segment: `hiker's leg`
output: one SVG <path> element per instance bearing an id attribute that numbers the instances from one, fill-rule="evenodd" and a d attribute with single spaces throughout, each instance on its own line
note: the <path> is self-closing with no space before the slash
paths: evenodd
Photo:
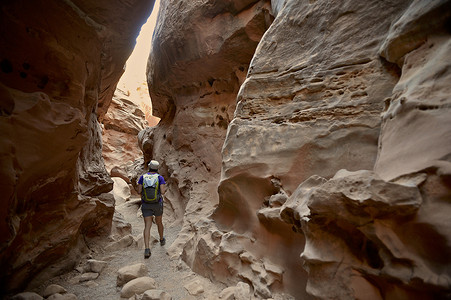
<path id="1" fill-rule="evenodd" d="M 144 217 L 145 226 L 144 228 L 144 232 L 143 232 L 145 248 L 150 248 L 149 244 L 150 240 L 150 232 L 152 224 L 153 216 L 147 216 L 149 217 Z"/>
<path id="2" fill-rule="evenodd" d="M 156 216 L 155 218 L 158 229 L 159 237 L 160 235 L 160 240 L 163 239 L 164 235 L 163 234 L 164 229 L 162 221 L 162 215 L 160 216 Z"/>

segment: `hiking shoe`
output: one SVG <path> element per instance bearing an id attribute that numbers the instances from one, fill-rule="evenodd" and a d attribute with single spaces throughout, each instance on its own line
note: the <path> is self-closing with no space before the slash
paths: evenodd
<path id="1" fill-rule="evenodd" d="M 164 239 L 160 239 L 160 245 L 163 246 L 165 245 L 166 241 L 164 237 L 162 238 Z"/>
<path id="2" fill-rule="evenodd" d="M 146 258 L 146 259 L 150 257 L 151 256 L 151 252 L 149 248 L 146 248 L 144 254 L 144 258 Z"/>

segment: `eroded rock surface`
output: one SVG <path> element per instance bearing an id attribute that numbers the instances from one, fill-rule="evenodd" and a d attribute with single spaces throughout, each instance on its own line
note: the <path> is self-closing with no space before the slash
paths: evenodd
<path id="1" fill-rule="evenodd" d="M 379 49 L 385 38 L 391 22 L 407 4 L 402 2 L 369 4 L 355 1 L 348 1 L 343 3 L 286 1 L 284 6 L 276 14 L 276 18 L 261 41 L 252 61 L 248 75 L 240 90 L 235 117 L 230 124 L 223 149 L 223 166 L 219 191 L 220 203 L 213 217 L 221 226 L 248 238 L 253 247 L 247 249 L 257 258 L 263 257 L 281 268 L 284 277 L 269 288 L 276 290 L 281 287 L 296 297 L 309 297 L 306 287 L 308 274 L 302 267 L 301 253 L 305 243 L 302 231 L 297 235 L 280 219 L 278 207 L 295 191 L 299 184 L 314 174 L 330 179 L 341 168 L 355 170 L 372 168 L 377 156 L 377 146 L 380 127 L 380 114 L 383 108 L 383 99 L 389 97 L 399 77 L 399 69 L 378 56 Z M 250 279 L 255 290 L 261 294 L 260 274 L 254 271 Z M 218 260 L 226 260 L 226 255 L 219 254 Z"/>
<path id="2" fill-rule="evenodd" d="M 117 82 L 122 73 L 125 61 L 132 51 L 139 28 L 152 9 L 153 1 L 2 1 L 0 8 L 0 60 L 0 129 L 2 136 L 0 143 L 1 202 L 0 217 L 0 265 L 2 269 L 0 292 L 4 293 L 34 285 L 74 265 L 80 257 L 86 245 L 83 238 L 109 234 L 114 210 L 114 197 L 108 193 L 112 187 L 112 182 L 105 168 L 101 154 L 102 144 L 98 118 L 104 115 L 108 108 Z"/>
<path id="3" fill-rule="evenodd" d="M 387 183 L 371 171 L 349 172 L 341 169 L 331 180 L 312 178 L 306 181 L 320 183 L 316 185 L 301 184 L 280 211 L 283 219 L 294 225 L 299 232 L 305 232 L 306 244 L 301 256 L 309 273 L 307 291 L 316 297 L 325 298 L 355 299 L 363 295 L 371 299 L 389 299 L 401 292 L 402 287 L 392 283 L 398 281 L 408 285 L 412 279 L 420 274 L 430 276 L 429 268 L 423 268 L 413 262 L 417 254 L 411 237 L 424 230 L 421 224 L 417 224 L 414 218 L 423 202 L 420 190 L 413 181 L 408 184 Z M 379 285 L 375 286 L 372 282 L 377 276 Z M 415 269 L 416 275 L 410 272 Z M 325 279 L 329 284 L 324 285 Z"/>
<path id="4" fill-rule="evenodd" d="M 162 119 L 158 126 L 140 133 L 140 144 L 143 150 L 145 163 L 154 158 L 161 162 L 160 170 L 167 179 L 169 190 L 167 194 L 167 211 L 174 211 L 172 220 L 181 221 L 184 215 L 191 215 L 184 228 L 189 231 L 190 223 L 194 223 L 201 217 L 210 213 L 218 202 L 217 189 L 221 165 L 221 150 L 229 122 L 233 118 L 238 90 L 245 78 L 249 63 L 261 37 L 270 24 L 272 19 L 268 1 L 165 1 L 160 4 L 160 16 L 156 26 L 152 48 L 148 63 L 148 80 L 154 114 Z M 185 238 L 181 238 L 180 244 L 186 243 Z"/>
<path id="5" fill-rule="evenodd" d="M 138 133 L 146 127 L 147 123 L 144 112 L 133 102 L 129 98 L 122 90 L 116 88 L 109 110 L 102 119 L 103 129 L 102 135 L 103 145 L 102 151 L 107 171 L 113 176 L 111 171 L 115 167 L 119 169 L 125 170 L 128 165 L 138 158 L 142 157 L 142 153 L 139 147 L 137 137 Z"/>
<path id="6" fill-rule="evenodd" d="M 339 172 L 328 182 L 313 188 L 310 194 L 303 193 L 298 206 L 291 204 L 281 215 L 291 215 L 290 222 L 305 233 L 307 241 L 302 257 L 309 271 L 307 291 L 320 298 L 357 298 L 361 295 L 370 295 L 375 299 L 435 299 L 448 298 L 451 285 L 450 261 L 448 257 L 451 233 L 447 225 L 451 198 L 450 138 L 449 71 L 449 47 L 451 39 L 446 23 L 451 17 L 451 3 L 447 1 L 413 1 L 393 22 L 379 52 L 382 56 L 401 67 L 401 75 L 390 96 L 386 98 L 379 141 L 378 155 L 374 168 L 375 173 L 365 172 L 350 174 Z M 326 289 L 323 284 L 324 279 L 331 283 Z M 330 277 L 333 269 L 338 276 Z M 435 20 L 431 24 L 424 20 Z M 335 246 L 327 248 L 328 243 Z"/>
<path id="7" fill-rule="evenodd" d="M 233 287 L 242 279 L 251 284 L 252 294 L 267 299 L 276 291 L 285 291 L 297 298 L 350 299 L 366 297 L 375 298 L 423 298 L 446 297 L 449 289 L 449 261 L 446 256 L 451 235 L 446 225 L 446 216 L 450 211 L 450 150 L 449 85 L 450 1 L 395 1 L 371 3 L 351 0 L 341 1 L 271 1 L 271 11 L 275 18 L 256 49 L 245 81 L 237 75 L 240 87 L 233 119 L 227 117 L 228 130 L 222 149 L 222 171 L 217 195 L 213 188 L 198 182 L 206 177 L 208 182 L 217 177 L 218 158 L 212 154 L 222 138 L 212 139 L 211 129 L 216 123 L 210 117 L 216 113 L 219 83 L 230 100 L 237 91 L 230 80 L 218 80 L 215 74 L 227 74 L 239 67 L 238 60 L 228 59 L 212 65 L 216 48 L 227 49 L 225 39 L 211 34 L 223 20 L 216 5 L 179 3 L 176 14 L 169 5 L 162 7 L 156 33 L 162 42 L 154 47 L 150 56 L 148 77 L 155 111 L 163 120 L 155 129 L 139 133 L 146 161 L 157 156 L 172 185 L 170 198 L 183 198 L 179 211 L 184 212 L 185 226 L 170 251 L 175 256 L 180 255 L 193 270 Z M 212 216 L 200 218 L 211 211 L 196 205 L 212 200 L 218 204 Z M 232 8 L 236 2 L 224 1 L 221 7 Z M 240 18 L 240 13 L 229 10 L 229 17 Z M 412 238 L 417 230 L 420 237 Z"/>
<path id="8" fill-rule="evenodd" d="M 82 254 L 87 239 L 110 233 L 115 201 L 110 178 L 103 163 L 100 120 L 106 120 L 105 127 L 137 136 L 143 156 L 124 168 L 111 163 L 111 173 L 125 180 L 124 191 L 136 181 L 150 159 L 158 159 L 168 184 L 165 222 L 183 222 L 183 229 L 169 248 L 171 257 L 180 257 L 196 272 L 230 287 L 223 292 L 226 297 L 352 299 L 432 299 L 449 298 L 451 275 L 449 218 L 451 193 L 450 140 L 450 1 L 326 1 L 266 0 L 226 1 L 163 1 L 147 72 L 154 112 L 162 120 L 157 127 L 143 129 L 125 115 L 124 102 L 114 101 L 117 115 L 104 117 L 139 26 L 150 11 L 153 1 L 87 1 L 37 2 L 6 1 L 1 3 L 0 128 L 4 135 L 0 142 L 2 208 L 0 212 L 1 291 L 17 290 L 52 276 L 73 265 Z M 113 236 L 118 238 L 104 249 L 122 250 L 137 243 L 120 214 L 115 214 Z M 135 154 L 128 157 L 121 149 L 121 160 L 132 160 Z M 208 291 L 198 288 L 192 291 L 199 296 Z M 86 274 L 86 280 L 99 274 Z"/>
<path id="9" fill-rule="evenodd" d="M 451 3 L 447 1 L 414 1 L 404 13 L 390 28 L 389 34 L 381 48 L 380 53 L 389 61 L 398 64 L 402 69 L 401 77 L 394 88 L 391 96 L 386 100 L 386 108 L 382 116 L 383 120 L 379 154 L 374 170 L 384 179 L 390 180 L 406 174 L 418 172 L 424 169 L 431 168 L 443 176 L 451 173 L 450 157 L 451 149 L 451 120 L 449 116 L 451 108 L 451 87 L 449 83 L 451 79 L 451 42 L 449 28 L 449 24 L 451 16 Z M 424 20 L 435 20 L 431 24 Z"/>

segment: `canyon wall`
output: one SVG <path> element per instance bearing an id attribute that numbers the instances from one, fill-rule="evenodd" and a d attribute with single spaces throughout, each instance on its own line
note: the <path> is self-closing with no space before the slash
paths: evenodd
<path id="1" fill-rule="evenodd" d="M 189 235 L 190 224 L 211 213 L 218 201 L 217 188 L 221 166 L 221 150 L 229 122 L 233 117 L 236 95 L 246 75 L 249 63 L 260 39 L 272 20 L 269 11 L 269 1 L 188 1 L 165 1 L 160 4 L 159 18 L 156 27 L 147 69 L 147 75 L 152 102 L 153 114 L 161 119 L 157 127 L 147 129 L 139 134 L 145 162 L 155 158 L 161 162 L 160 170 L 167 180 L 169 188 L 166 197 L 167 212 L 172 211 L 171 221 L 181 222 L 184 215 L 190 215 L 180 236 Z M 184 239 L 179 243 L 185 243 Z"/>
<path id="2" fill-rule="evenodd" d="M 366 2 L 351 0 L 339 2 L 319 1 L 272 0 L 270 9 L 264 2 L 248 1 L 240 10 L 236 1 L 207 1 L 171 3 L 161 8 L 148 65 L 148 78 L 154 111 L 162 120 L 156 128 L 139 133 L 146 160 L 157 157 L 162 163 L 165 175 L 169 179 L 170 203 L 176 203 L 177 196 L 183 200 L 176 215 L 183 218 L 184 228 L 171 248 L 171 253 L 182 258 L 193 270 L 215 280 L 232 285 L 239 281 L 251 283 L 255 297 L 268 299 L 278 292 L 288 293 L 298 299 L 322 298 L 327 299 L 430 299 L 447 297 L 450 289 L 450 236 L 446 216 L 451 210 L 449 89 L 450 1 L 390 1 Z M 251 21 L 243 28 L 250 43 L 240 44 L 228 35 L 255 7 L 265 7 L 257 34 Z M 214 151 L 222 147 L 222 158 Z M 269 20 L 273 23 L 262 36 Z M 229 48 L 236 52 L 227 56 Z"/>
<path id="3" fill-rule="evenodd" d="M 138 30 L 152 10 L 153 1 L 96 1 L 75 0 L 71 1 L 2 1 L 0 8 L 0 39 L 2 46 L 0 50 L 0 85 L 1 103 L 0 126 L 3 137 L 0 141 L 1 205 L 0 214 L 1 292 L 20 290 L 28 286 L 32 286 L 73 266 L 84 252 L 86 242 L 91 237 L 109 235 L 114 208 L 114 198 L 108 193 L 112 188 L 113 183 L 106 171 L 102 156 L 101 129 L 98 120 L 106 113 L 127 58 L 133 49 Z"/>
<path id="4" fill-rule="evenodd" d="M 103 117 L 101 121 L 103 127 L 102 136 L 103 144 L 102 151 L 106 169 L 110 174 L 116 172 L 125 173 L 125 169 L 135 160 L 143 156 L 138 144 L 138 133 L 146 127 L 147 123 L 145 114 L 137 104 L 133 102 L 125 92 L 117 88 L 107 113 Z"/>

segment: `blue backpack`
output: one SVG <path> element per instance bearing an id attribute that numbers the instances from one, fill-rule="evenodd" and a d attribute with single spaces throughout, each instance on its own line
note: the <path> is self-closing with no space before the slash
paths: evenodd
<path id="1" fill-rule="evenodd" d="M 156 173 L 152 174 L 147 174 L 147 173 L 143 175 L 143 188 L 141 197 L 143 201 L 147 202 L 148 203 L 155 203 L 159 201 L 160 197 L 160 186 L 158 176 L 159 178 L 159 174 Z"/>

